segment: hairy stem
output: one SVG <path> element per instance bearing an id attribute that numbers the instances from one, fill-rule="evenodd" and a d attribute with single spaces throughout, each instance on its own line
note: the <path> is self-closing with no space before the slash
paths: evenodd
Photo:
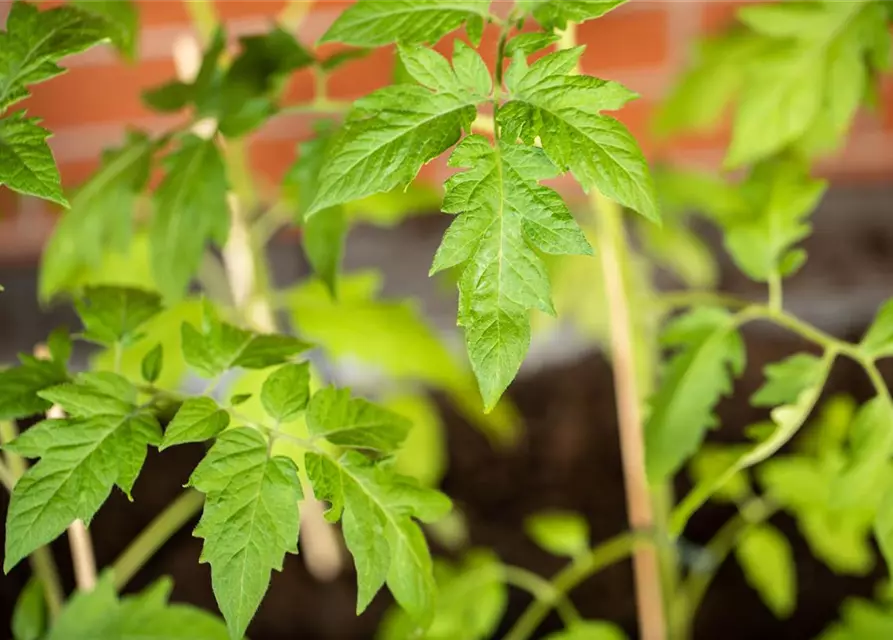
<path id="1" fill-rule="evenodd" d="M 64 594 L 55 561 L 48 546 L 42 546 L 35 550 L 28 558 L 34 574 L 42 585 L 45 599 L 51 618 L 56 618 L 61 610 L 64 602 Z M 27 465 L 24 459 L 9 451 L 4 451 L 6 463 L 3 467 L 9 475 L 7 487 L 11 492 L 19 478 L 27 471 Z M 0 421 L 0 444 L 5 444 L 15 439 L 19 433 L 13 421 Z"/>
<path id="2" fill-rule="evenodd" d="M 625 558 L 649 538 L 634 532 L 626 532 L 604 542 L 595 547 L 587 554 L 578 558 L 557 574 L 552 581 L 552 597 L 547 599 L 536 599 L 526 610 L 505 637 L 504 640 L 525 640 L 532 637 L 559 597 L 563 597 L 579 584 L 602 569 Z"/>
<path id="3" fill-rule="evenodd" d="M 139 534 L 116 560 L 112 566 L 115 588 L 121 590 L 156 552 L 178 531 L 200 511 L 204 503 L 204 495 L 194 490 L 188 490 L 171 503 Z"/>

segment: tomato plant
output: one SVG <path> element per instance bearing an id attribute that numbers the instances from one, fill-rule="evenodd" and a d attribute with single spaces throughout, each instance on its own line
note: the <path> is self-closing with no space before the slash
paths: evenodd
<path id="1" fill-rule="evenodd" d="M 293 37 L 310 3 L 290 3 L 275 27 L 231 46 L 208 1 L 187 3 L 203 45 L 199 63 L 178 57 L 179 76 L 143 95 L 152 110 L 180 117 L 166 133 L 131 131 L 122 145 L 105 153 L 99 170 L 71 196 L 66 197 L 41 123 L 16 107 L 33 84 L 53 79 L 63 58 L 105 41 L 132 58 L 140 20 L 130 1 L 114 0 L 41 9 L 17 0 L 0 37 L 0 185 L 65 207 L 42 259 L 40 297 L 73 301 L 83 328 L 54 331 L 34 354 L 0 373 L 1 479 L 12 494 L 6 521 L 5 572 L 29 558 L 35 576 L 21 595 L 12 626 L 15 638 L 243 637 L 285 555 L 299 549 L 318 576 L 339 570 L 341 536 L 356 569 L 358 616 L 384 587 L 397 603 L 379 630 L 382 638 L 491 638 L 504 613 L 507 584 L 530 591 L 534 601 L 505 637 L 529 639 L 553 607 L 567 624 L 553 639 L 623 637 L 611 621 L 581 620 L 567 593 L 597 570 L 633 554 L 641 638 L 685 638 L 718 563 L 733 552 L 769 609 L 783 618 L 797 605 L 790 544 L 767 520 L 781 508 L 794 515 L 815 554 L 840 572 L 860 573 L 870 564 L 869 535 L 893 561 L 892 400 L 875 362 L 893 354 L 893 306 L 885 305 L 860 344 L 847 343 L 786 312 L 782 285 L 807 259 L 799 245 L 827 185 L 811 174 L 814 159 L 839 149 L 861 104 L 876 100 L 877 79 L 890 65 L 890 1 L 800 1 L 742 7 L 735 29 L 707 40 L 660 113 L 664 132 L 710 127 L 732 110 L 733 133 L 722 177 L 650 169 L 631 133 L 611 114 L 637 96 L 625 86 L 581 73 L 575 26 L 613 11 L 626 0 L 360 0 L 343 11 L 320 40 L 345 46 L 324 57 Z M 541 547 L 571 561 L 551 580 L 503 563 L 489 551 L 471 551 L 459 566 L 433 559 L 424 532 L 451 512 L 451 500 L 436 488 L 441 470 L 436 415 L 418 384 L 439 389 L 495 441 L 513 437 L 516 415 L 503 394 L 520 369 L 535 331 L 557 314 L 606 344 L 613 363 L 631 530 L 594 546 L 583 518 L 560 510 L 531 517 L 527 532 Z M 432 259 L 431 275 L 447 271 L 458 289 L 457 317 L 468 357 L 452 352 L 409 302 L 383 298 L 375 274 L 341 272 L 347 232 L 361 218 L 386 225 L 407 209 L 433 206 L 431 191 L 412 185 L 423 166 L 441 156 L 455 169 L 436 205 L 453 219 Z M 116 486 L 129 497 L 151 446 L 161 451 L 191 442 L 207 447 L 184 492 L 112 565 L 96 575 L 89 524 Z M 818 347 L 766 367 L 766 383 L 750 401 L 771 411 L 736 447 L 705 445 L 715 406 L 747 364 L 741 326 L 758 321 L 775 323 Z M 154 552 L 200 511 L 198 535 L 222 617 L 168 601 L 170 582 L 163 580 L 136 595 L 118 595 Z M 245 137 L 287 112 L 316 114 L 319 123 L 280 186 L 262 190 L 247 161 Z M 394 83 L 349 103 L 325 95 L 326 74 L 377 48 L 396 44 L 399 63 Z M 742 273 L 766 286 L 767 301 L 739 300 L 712 291 L 711 258 L 681 212 L 696 209 L 722 231 L 725 248 Z M 858 408 L 836 400 L 808 428 L 800 450 L 778 454 L 811 419 L 832 366 L 839 357 L 855 360 L 872 382 L 877 396 Z M 707 547 L 704 563 L 685 564 L 678 553 L 689 517 L 710 499 L 732 502 L 739 512 Z M 264 250 L 275 231 L 296 225 L 314 278 L 281 288 L 273 284 Z M 357 359 L 389 381 L 374 402 L 326 380 L 325 362 Z M 881 603 L 856 602 L 828 637 L 865 638 L 866 619 L 893 630 L 893 610 Z M 66 601 L 46 546 L 64 534 L 70 538 L 79 590 Z M 317 94 L 307 103 L 283 104 L 286 81 L 304 68 L 316 79 Z M 668 293 L 655 288 L 650 268 L 668 266 L 689 287 Z M 696 484 L 675 506 L 667 499 L 669 483 L 687 464 Z M 543 182 L 567 174 L 589 195 L 583 206 Z M 70 367 L 73 340 L 95 345 L 90 369 Z M 494 59 L 485 59 L 481 43 L 485 28 L 499 31 Z M 463 34 L 447 57 L 433 47 L 457 29 Z M 46 419 L 18 434 L 16 422 L 40 414 Z M 188 378 L 205 380 L 199 391 L 183 383 Z"/>

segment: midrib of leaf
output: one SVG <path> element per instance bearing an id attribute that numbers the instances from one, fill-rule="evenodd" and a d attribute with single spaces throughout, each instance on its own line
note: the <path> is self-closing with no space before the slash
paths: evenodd
<path id="1" fill-rule="evenodd" d="M 195 153 L 193 157 L 189 162 L 181 180 L 179 182 L 179 187 L 175 196 L 174 201 L 169 208 L 176 212 L 181 206 L 186 193 L 190 191 L 188 187 L 191 181 L 187 179 L 187 176 L 192 176 L 194 171 L 203 164 L 201 160 L 204 158 L 206 151 L 211 148 L 212 144 L 209 140 L 202 140 L 202 149 L 200 153 Z M 177 225 L 168 224 L 167 229 L 165 247 L 171 246 L 171 239 L 176 237 L 176 233 Z M 184 216 L 175 216 L 181 218 Z"/>
<path id="2" fill-rule="evenodd" d="M 405 9 L 385 14 L 376 14 L 366 18 L 358 19 L 354 24 L 355 28 L 368 25 L 370 23 L 379 22 L 384 17 L 389 17 L 418 14 L 431 12 L 436 13 L 442 13 L 450 10 L 455 11 L 459 11 L 473 15 L 486 16 L 486 12 L 473 10 L 472 7 L 481 6 L 476 4 L 472 4 L 468 2 L 449 3 L 441 1 L 436 4 L 428 5 L 423 5 L 419 7 L 409 7 Z"/>
<path id="3" fill-rule="evenodd" d="M 1 135 L 0 136 L 0 146 L 6 148 L 11 155 L 16 159 L 17 159 L 20 166 L 19 171 L 12 175 L 17 176 L 23 173 L 27 173 L 29 175 L 37 182 L 42 185 L 47 185 L 47 182 L 32 171 L 25 158 L 22 157 L 16 150 L 13 144 Z M 27 120 L 22 117 L 21 122 L 29 124 Z M 47 133 L 38 125 L 34 125 L 40 129 Z M 0 100 L 0 104 L 2 104 L 2 100 Z"/>

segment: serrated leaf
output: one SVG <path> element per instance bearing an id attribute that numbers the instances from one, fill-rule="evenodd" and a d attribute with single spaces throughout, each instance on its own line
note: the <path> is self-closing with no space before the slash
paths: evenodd
<path id="1" fill-rule="evenodd" d="M 870 358 L 880 358 L 893 355 L 893 300 L 889 300 L 880 307 L 874 320 L 860 343 L 860 349 Z"/>
<path id="2" fill-rule="evenodd" d="M 138 195 L 145 187 L 148 179 L 152 156 L 159 143 L 140 132 L 129 132 L 126 142 L 120 147 L 103 153 L 101 166 L 73 197 L 70 210 L 66 211 L 58 221 L 42 255 L 39 287 L 41 300 L 46 300 L 63 291 L 70 291 L 76 287 L 84 273 L 97 267 L 110 252 L 123 253 L 130 248 L 133 222 L 132 215 Z"/>
<path id="3" fill-rule="evenodd" d="M 284 363 L 296 355 L 308 349 L 310 345 L 295 337 L 277 334 L 260 334 L 239 328 L 220 320 L 213 311 L 205 305 L 204 331 L 200 331 L 189 323 L 184 323 L 181 330 L 183 354 L 187 363 L 196 369 L 205 377 L 214 378 L 234 367 L 242 367 L 248 369 L 261 369 Z"/>
<path id="4" fill-rule="evenodd" d="M 770 407 L 795 402 L 802 391 L 820 382 L 823 372 L 822 360 L 812 354 L 798 353 L 783 360 L 766 366 L 765 371 L 766 383 L 751 397 L 751 404 L 755 406 Z"/>
<path id="5" fill-rule="evenodd" d="M 677 320 L 666 329 L 663 338 L 664 344 L 678 351 L 668 363 L 660 387 L 650 400 L 650 414 L 645 426 L 646 464 L 649 477 L 653 481 L 670 477 L 699 446 L 708 428 L 714 426 L 713 407 L 722 396 L 732 390 L 732 376 L 741 374 L 745 364 L 745 349 L 733 318 L 724 310 L 705 307 L 696 310 Z"/>
<path id="6" fill-rule="evenodd" d="M 10 503 L 6 526 L 6 552 L 3 570 L 8 571 L 33 550 L 56 539 L 75 518 L 89 522 L 110 494 L 115 484 L 129 496 L 144 461 L 148 444 L 158 446 L 161 440 L 160 427 L 153 414 L 134 405 L 135 393 L 125 391 L 130 383 L 115 374 L 83 374 L 73 383 L 57 386 L 42 392 L 43 397 L 60 403 L 74 418 L 46 420 L 26 431 L 5 448 L 24 456 L 41 459 L 26 472 L 16 485 Z"/>
<path id="7" fill-rule="evenodd" d="M 66 56 L 81 52 L 100 42 L 114 36 L 114 30 L 108 21 L 97 15 L 69 6 L 56 7 L 42 12 L 33 5 L 26 2 L 16 2 L 10 9 L 6 22 L 6 32 L 0 32 L 0 112 L 29 95 L 24 85 L 35 84 L 49 79 L 63 72 L 56 62 Z"/>
<path id="8" fill-rule="evenodd" d="M 229 425 L 230 419 L 229 413 L 223 409 L 211 398 L 202 396 L 187 398 L 183 403 L 165 430 L 163 439 L 159 448 L 162 450 L 175 445 L 192 442 L 203 442 L 217 436 Z"/>
<path id="9" fill-rule="evenodd" d="M 126 287 L 97 286 L 86 288 L 76 304 L 77 312 L 84 326 L 84 336 L 89 340 L 108 346 L 118 343 L 127 346 L 135 342 L 141 337 L 138 330 L 162 310 L 161 300 L 157 293 Z"/>
<path id="10" fill-rule="evenodd" d="M 46 142 L 51 133 L 38 125 L 39 118 L 26 118 L 23 112 L 18 112 L 9 117 L 0 119 L 0 184 L 20 193 L 40 197 L 68 207 L 68 202 L 62 192 L 61 181 L 52 152 Z"/>
<path id="11" fill-rule="evenodd" d="M 31 577 L 18 597 L 12 614 L 11 627 L 13 640 L 39 640 L 44 633 L 46 625 L 47 609 L 44 597 L 44 589 L 39 579 Z"/>
<path id="12" fill-rule="evenodd" d="M 510 99 L 498 112 L 497 121 L 504 128 L 503 137 L 520 137 L 531 145 L 538 136 L 547 155 L 562 170 L 570 170 L 585 189 L 596 188 L 608 197 L 654 221 L 660 218 L 651 175 L 638 144 L 622 123 L 600 112 L 618 109 L 637 96 L 618 83 L 571 73 L 582 53 L 582 47 L 550 53 L 528 68 L 523 55 L 516 55 L 506 75 Z"/>
<path id="13" fill-rule="evenodd" d="M 588 522 L 580 515 L 572 512 L 554 511 L 549 511 L 536 514 L 525 519 L 524 525 L 526 533 L 538 546 L 552 554 L 562 556 L 575 557 L 589 550 L 590 546 L 590 535 Z"/>
<path id="14" fill-rule="evenodd" d="M 576 621 L 570 625 L 567 629 L 547 635 L 545 640 L 626 640 L 626 636 L 620 628 L 613 623 L 604 621 Z"/>
<path id="15" fill-rule="evenodd" d="M 167 602 L 172 585 L 169 579 L 163 578 L 151 585 L 141 593 L 117 599 L 111 572 L 102 575 L 93 591 L 77 591 L 68 602 L 45 640 L 95 640 L 99 638 L 119 640 L 146 640 L 150 639 L 181 640 L 229 640 L 226 627 L 220 619 L 198 608 L 183 604 L 171 604 Z"/>
<path id="16" fill-rule="evenodd" d="M 141 374 L 144 380 L 151 384 L 155 383 L 158 379 L 163 368 L 163 362 L 164 356 L 163 347 L 160 343 L 155 345 L 151 350 L 146 353 L 141 362 Z"/>
<path id="17" fill-rule="evenodd" d="M 402 84 L 386 87 L 356 101 L 343 129 L 334 141 L 320 176 L 317 194 L 307 213 L 308 217 L 340 204 L 406 185 L 414 179 L 421 166 L 442 153 L 459 140 L 462 130 L 468 131 L 476 115 L 475 106 L 484 99 L 464 88 L 444 57 L 429 49 L 400 47 L 400 57 L 416 81 L 425 86 Z M 388 6 L 396 4 L 389 0 L 383 4 Z"/>
<path id="18" fill-rule="evenodd" d="M 505 49 L 505 58 L 512 59 L 516 52 L 528 56 L 549 46 L 555 43 L 559 40 L 559 36 L 553 33 L 537 32 L 531 32 L 527 33 L 521 33 L 508 40 Z"/>
<path id="19" fill-rule="evenodd" d="M 153 195 L 154 211 L 150 226 L 153 271 L 157 282 L 167 297 L 176 297 L 181 295 L 198 267 L 207 244 L 211 242 L 222 247 L 229 233 L 230 217 L 226 199 L 228 185 L 223 161 L 214 140 L 205 140 L 191 134 L 182 138 L 179 147 L 165 158 L 167 173 Z"/>
<path id="20" fill-rule="evenodd" d="M 790 543 L 780 531 L 768 524 L 760 524 L 749 527 L 743 534 L 735 550 L 736 557 L 748 582 L 759 594 L 762 600 L 778 618 L 788 618 L 793 612 L 796 605 L 796 569 Z"/>
<path id="21" fill-rule="evenodd" d="M 403 417 L 361 398 L 351 398 L 349 390 L 329 387 L 317 391 L 311 400 L 307 410 L 307 427 L 310 434 L 315 437 L 323 437 L 332 443 L 345 448 L 363 449 L 385 453 L 391 452 L 398 447 L 406 437 L 411 425 Z"/>
<path id="22" fill-rule="evenodd" d="M 336 461 L 320 454 L 307 452 L 304 461 L 316 497 L 332 504 L 329 519 L 341 519 L 345 541 L 356 565 L 358 585 L 358 614 L 365 610 L 372 598 L 386 582 L 398 603 L 414 618 L 421 619 L 431 615 L 435 588 L 431 558 L 421 530 L 414 520 L 431 521 L 441 518 L 450 508 L 450 500 L 438 492 L 420 487 L 406 478 L 386 471 L 355 452 L 349 452 Z"/>
<path id="23" fill-rule="evenodd" d="M 565 30 L 568 22 L 579 23 L 600 17 L 626 2 L 626 0 L 522 0 L 518 2 L 520 7 L 531 13 L 544 29 L 548 31 L 555 29 Z"/>
<path id="24" fill-rule="evenodd" d="M 207 495 L 203 514 L 194 534 L 204 539 L 201 561 L 211 563 L 213 591 L 232 637 L 241 638 L 268 588 L 272 569 L 281 571 L 285 553 L 296 553 L 299 523 L 298 502 L 303 497 L 296 467 L 291 459 L 280 456 L 269 456 L 265 438 L 254 429 L 240 428 L 224 432 L 192 474 L 189 484 Z"/>
<path id="25" fill-rule="evenodd" d="M 474 41 L 479 41 L 488 12 L 489 0 L 360 0 L 342 13 L 322 37 L 320 42 L 330 42 L 335 41 L 362 47 L 375 47 L 394 42 L 407 44 L 436 43 L 440 38 L 465 24 L 470 38 Z"/>
<path id="26" fill-rule="evenodd" d="M 21 365 L 0 371 L 0 420 L 18 419 L 44 412 L 52 405 L 37 394 L 43 390 L 66 381 L 68 377 L 65 367 L 56 362 L 27 359 Z"/>
<path id="27" fill-rule="evenodd" d="M 260 398 L 265 410 L 271 418 L 280 423 L 288 422 L 295 419 L 307 406 L 310 396 L 310 369 L 308 363 L 284 365 L 269 375 L 262 386 Z"/>
<path id="28" fill-rule="evenodd" d="M 821 199 L 827 186 L 826 182 L 812 179 L 803 163 L 780 160 L 761 164 L 756 167 L 742 187 L 750 207 L 747 214 L 726 221 L 724 225 L 725 231 L 725 245 L 735 262 L 744 273 L 754 280 L 765 281 L 774 273 L 785 275 L 792 270 L 783 268 L 795 257 L 792 247 L 809 234 L 811 228 L 806 219 Z"/>
<path id="29" fill-rule="evenodd" d="M 449 165 L 470 168 L 449 179 L 443 206 L 444 212 L 459 214 L 446 233 L 434 259 L 431 273 L 466 263 L 459 281 L 460 296 L 458 321 L 465 329 L 466 343 L 473 369 L 478 379 L 486 411 L 491 410 L 517 372 L 529 346 L 531 308 L 553 313 L 547 272 L 537 251 L 552 254 L 590 254 L 591 248 L 560 196 L 552 190 L 538 184 L 538 180 L 555 176 L 556 169 L 541 150 L 531 147 L 500 142 L 494 148 L 484 137 L 475 135 L 464 139 L 451 156 Z"/>
<path id="30" fill-rule="evenodd" d="M 137 9 L 132 0 L 76 0 L 71 4 L 83 10 L 103 18 L 109 23 L 109 31 L 112 42 L 119 51 L 131 61 L 137 58 L 137 52 L 139 29 L 139 15 Z"/>

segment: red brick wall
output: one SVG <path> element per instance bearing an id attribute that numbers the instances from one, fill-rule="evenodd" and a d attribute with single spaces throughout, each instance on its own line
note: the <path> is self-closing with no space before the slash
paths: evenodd
<path id="1" fill-rule="evenodd" d="M 66 186 L 77 186 L 95 167 L 101 150 L 120 141 L 126 124 L 159 132 L 177 122 L 177 118 L 155 116 L 142 105 L 139 92 L 175 75 L 170 48 L 177 37 L 192 30 L 180 0 L 136 0 L 141 12 L 142 30 L 139 60 L 131 66 L 119 60 L 109 48 L 99 48 L 66 60 L 70 72 L 33 89 L 33 96 L 24 106 L 56 133 L 51 141 Z M 634 0 L 604 18 L 581 25 L 579 38 L 589 46 L 582 60 L 585 72 L 622 82 L 642 96 L 619 113 L 652 159 L 665 159 L 702 166 L 717 166 L 728 138 L 726 129 L 669 143 L 656 141 L 650 134 L 649 118 L 684 64 L 693 40 L 701 33 L 722 28 L 733 17 L 734 9 L 745 2 L 726 0 Z M 822 163 L 821 172 L 843 181 L 889 181 L 893 173 L 893 79 L 885 83 L 883 113 L 861 113 L 847 146 L 838 156 Z M 16 199 L 0 187 L 0 259 L 33 258 L 53 221 L 46 204 Z M 279 178 L 294 158 L 295 142 L 309 134 L 309 120 L 304 115 L 277 118 L 252 138 L 250 152 L 254 168 L 269 185 Z M 328 81 L 328 92 L 335 98 L 354 98 L 388 82 L 394 55 L 389 48 L 340 68 Z M 232 37 L 266 30 L 286 0 L 217 0 L 216 6 Z M 297 36 L 310 46 L 349 1 L 317 0 Z M 298 73 L 290 85 L 287 102 L 310 99 L 314 91 L 309 73 Z M 492 59 L 495 43 L 492 31 L 486 34 L 482 53 Z M 437 180 L 444 168 L 436 163 L 423 171 L 425 176 Z M 11 2 L 0 0 L 0 19 L 4 18 Z"/>

